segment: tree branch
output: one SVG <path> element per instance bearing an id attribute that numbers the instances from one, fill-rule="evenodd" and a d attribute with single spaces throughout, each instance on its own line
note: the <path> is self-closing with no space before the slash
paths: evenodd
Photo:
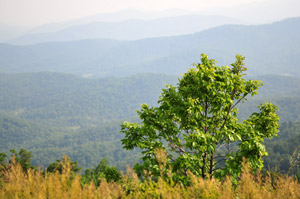
<path id="1" fill-rule="evenodd" d="M 224 143 L 220 145 L 216 150 L 217 151 L 221 149 L 226 143 Z"/>
<path id="2" fill-rule="evenodd" d="M 215 166 L 219 163 L 227 159 L 225 158 L 221 158 L 221 159 L 216 162 L 215 162 L 214 166 Z"/>

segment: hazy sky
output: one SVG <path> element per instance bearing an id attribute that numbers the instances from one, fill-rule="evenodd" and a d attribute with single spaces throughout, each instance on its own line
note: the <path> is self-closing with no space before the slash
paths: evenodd
<path id="1" fill-rule="evenodd" d="M 150 10 L 163 10 L 177 8 L 192 11 L 201 11 L 214 10 L 211 8 L 218 7 L 223 9 L 244 4 L 257 4 L 265 2 L 287 2 L 286 4 L 291 3 L 281 12 L 290 12 L 286 9 L 300 8 L 300 0 L 221 0 L 0 0 L 0 23 L 4 23 L 8 25 L 37 25 L 46 23 L 64 21 L 85 16 L 106 12 L 112 12 L 125 9 Z"/>

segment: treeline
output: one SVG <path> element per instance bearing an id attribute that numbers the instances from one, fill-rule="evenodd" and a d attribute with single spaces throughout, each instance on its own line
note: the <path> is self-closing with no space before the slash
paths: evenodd
<path id="1" fill-rule="evenodd" d="M 66 170 L 65 166 L 69 167 L 70 176 L 75 176 L 76 174 L 80 174 L 81 169 L 78 165 L 78 161 L 71 161 L 68 156 L 63 156 L 61 160 L 57 160 L 51 163 L 44 168 L 35 166 L 31 164 L 32 153 L 24 149 L 20 149 L 19 152 L 14 149 L 10 150 L 11 155 L 9 159 L 7 159 L 8 155 L 5 153 L 0 153 L 0 187 L 2 186 L 1 180 L 3 180 L 3 173 L 11 169 L 11 167 L 16 166 L 16 165 L 20 167 L 24 173 L 30 172 L 30 170 L 38 171 L 42 171 L 44 175 L 47 173 L 53 173 L 57 172 L 61 174 Z M 81 176 L 81 183 L 84 184 L 90 183 L 92 180 L 95 185 L 99 186 L 102 178 L 109 182 L 112 181 L 119 181 L 121 178 L 121 174 L 116 167 L 109 167 L 109 161 L 105 158 L 103 158 L 98 165 L 93 167 L 92 169 L 88 168 Z"/>

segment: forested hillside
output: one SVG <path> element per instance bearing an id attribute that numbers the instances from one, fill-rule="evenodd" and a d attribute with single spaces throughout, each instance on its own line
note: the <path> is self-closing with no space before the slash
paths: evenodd
<path id="1" fill-rule="evenodd" d="M 87 79 L 72 75 L 56 73 L 24 73 L 22 74 L 0 74 L 0 109 L 12 115 L 22 118 L 38 121 L 54 121 L 57 126 L 59 124 L 72 126 L 87 127 L 116 119 L 118 120 L 134 116 L 140 104 L 145 103 L 152 104 L 156 103 L 162 89 L 168 84 L 176 84 L 177 78 L 181 77 L 163 75 L 149 74 L 141 74 L 123 78 L 113 78 Z M 249 79 L 257 79 L 262 81 L 264 85 L 259 91 L 259 96 L 242 105 L 248 108 L 241 108 L 241 114 L 246 114 L 255 110 L 257 104 L 267 99 L 280 106 L 282 116 L 282 120 L 297 121 L 298 116 L 292 118 L 294 113 L 297 113 L 300 95 L 300 78 L 285 76 L 274 76 L 269 75 L 265 76 L 253 77 Z"/>
<path id="2" fill-rule="evenodd" d="M 145 74 L 136 75 L 124 78 L 116 78 L 86 79 L 72 75 L 55 73 L 25 73 L 23 74 L 0 74 L 0 109 L 18 117 L 40 121 L 38 120 L 55 121 L 56 125 L 60 124 L 74 126 L 85 126 L 100 124 L 115 119 L 122 119 L 133 116 L 141 103 L 156 103 L 156 99 L 159 95 L 162 88 L 168 83 L 173 83 L 177 80 L 176 76 Z"/>
<path id="3" fill-rule="evenodd" d="M 271 169 L 278 172 L 282 173 L 295 174 L 299 174 L 300 170 L 300 155 L 299 157 L 300 151 L 300 122 L 282 122 L 279 135 L 280 137 L 276 138 L 272 141 L 266 141 L 266 148 L 270 156 L 265 157 L 265 169 Z"/>
<path id="4" fill-rule="evenodd" d="M 12 148 L 25 148 L 33 153 L 33 164 L 45 166 L 66 154 L 74 161 L 78 161 L 79 165 L 84 168 L 91 167 L 98 164 L 102 158 L 107 157 L 112 164 L 122 168 L 127 164 L 132 164 L 138 161 L 138 153 L 125 151 L 121 145 L 120 123 L 125 120 L 137 121 L 135 112 L 142 103 L 155 104 L 166 83 L 175 85 L 178 77 L 174 76 L 151 74 L 141 74 L 123 78 L 111 78 L 89 79 L 67 74 L 43 72 L 44 73 L 0 74 L 0 107 L 1 111 L 0 118 L 0 134 L 1 138 L 0 151 L 7 151 Z M 264 85 L 259 91 L 259 95 L 254 99 L 248 101 L 240 106 L 240 118 L 243 119 L 256 110 L 258 104 L 267 100 L 277 104 L 280 109 L 279 114 L 282 122 L 287 121 L 299 121 L 300 101 L 300 79 L 288 76 L 269 76 L 250 77 L 250 79 L 258 79 L 263 81 Z"/>
<path id="5" fill-rule="evenodd" d="M 33 152 L 34 156 L 33 161 L 35 165 L 41 165 L 45 166 L 66 154 L 73 160 L 78 160 L 83 168 L 98 164 L 101 158 L 107 157 L 112 163 L 120 168 L 124 168 L 126 164 L 133 163 L 138 160 L 137 154 L 123 150 L 120 142 L 121 136 L 119 132 L 122 119 L 129 118 L 133 116 L 141 103 L 145 103 L 154 104 L 165 84 L 169 83 L 173 84 L 177 78 L 176 76 L 145 74 L 136 75 L 125 78 L 116 78 L 88 79 L 72 75 L 46 72 L 46 73 L 0 74 L 0 109 L 4 112 L 1 115 L 1 126 L 0 130 L 1 140 L 0 151 L 7 151 L 12 148 L 25 148 Z"/>
<path id="6" fill-rule="evenodd" d="M 122 137 L 120 133 L 120 121 L 106 122 L 96 127 L 92 127 L 84 129 L 76 129 L 68 127 L 56 126 L 50 122 L 48 123 L 44 121 L 42 125 L 38 122 L 29 122 L 28 120 L 16 118 L 3 113 L 0 113 L 0 151 L 9 154 L 9 149 L 16 149 L 25 148 L 33 154 L 32 164 L 37 166 L 41 164 L 44 168 L 64 155 L 68 155 L 73 160 L 79 162 L 80 167 L 84 169 L 98 164 L 101 159 L 106 158 L 114 165 L 123 170 L 127 164 L 133 164 L 138 161 L 139 156 L 137 152 L 128 152 L 122 149 L 120 141 Z"/>

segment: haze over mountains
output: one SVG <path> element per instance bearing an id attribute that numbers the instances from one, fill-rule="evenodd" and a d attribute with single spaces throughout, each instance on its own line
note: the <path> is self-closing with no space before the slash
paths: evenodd
<path id="1" fill-rule="evenodd" d="M 249 0 L 244 2 L 234 3 L 237 5 L 225 6 L 223 1 L 220 5 L 216 4 L 212 7 L 205 6 L 206 3 L 197 2 L 198 6 L 194 6 L 193 9 L 185 7 L 174 8 L 170 7 L 163 10 L 143 10 L 128 8 L 119 10 L 115 7 L 114 11 L 98 12 L 89 12 L 84 15 L 74 15 L 74 17 L 61 18 L 57 15 L 53 13 L 45 19 L 43 16 L 49 14 L 50 8 L 45 7 L 46 10 L 37 17 L 32 18 L 32 15 L 40 10 L 35 8 L 31 13 L 26 13 L 26 9 L 28 5 L 24 4 L 24 9 L 20 10 L 19 15 L 15 15 L 8 20 L 6 15 L 10 15 L 4 7 L 10 8 L 10 3 L 2 4 L 3 10 L 0 20 L 0 42 L 9 43 L 14 42 L 19 44 L 23 44 L 31 42 L 37 42 L 52 41 L 48 39 L 63 40 L 73 38 L 79 39 L 87 38 L 91 39 L 90 35 L 99 38 L 126 39 L 139 39 L 148 37 L 163 36 L 169 36 L 183 34 L 188 34 L 200 31 L 205 28 L 209 28 L 224 24 L 250 24 L 254 25 L 270 23 L 284 19 L 299 16 L 299 4 L 298 0 L 261 0 L 253 1 Z M 125 34 L 117 33 L 111 35 L 106 33 L 121 30 Z M 74 36 L 69 34 L 72 29 L 81 32 L 79 33 L 73 32 Z M 134 31 L 129 31 L 137 25 L 141 26 Z M 148 34 L 143 33 L 143 28 L 147 28 Z M 28 23 L 29 18 L 37 23 Z M 93 34 L 85 32 L 87 30 L 92 30 Z M 25 11 L 26 15 L 22 18 L 21 16 Z M 68 6 L 68 10 L 71 11 L 72 7 Z M 157 30 L 160 26 L 163 30 Z M 71 38 L 65 38 L 68 34 Z M 186 21 L 188 17 L 191 21 Z M 198 25 L 194 28 L 192 25 Z M 53 20 L 48 21 L 51 17 Z M 186 2 L 187 6 L 190 3 Z M 11 24 L 8 22 L 15 22 Z M 172 32 L 170 30 L 177 30 Z M 39 34 L 34 36 L 33 34 Z"/>
<path id="2" fill-rule="evenodd" d="M 161 73 L 176 75 L 183 73 L 189 68 L 193 62 L 198 62 L 200 53 L 205 53 L 219 61 L 219 65 L 233 63 L 235 54 L 239 53 L 246 57 L 246 61 L 249 75 L 274 74 L 284 74 L 296 76 L 300 75 L 299 67 L 300 59 L 299 55 L 300 49 L 300 18 L 293 18 L 271 24 L 254 26 L 236 25 L 226 25 L 214 28 L 193 34 L 180 36 L 155 38 L 132 41 L 122 41 L 102 39 L 97 39 L 63 42 L 51 42 L 33 45 L 28 45 L 20 46 L 5 44 L 0 44 L 0 71 L 9 73 L 22 72 L 36 72 L 45 71 L 71 73 L 83 76 L 88 74 L 96 77 L 115 76 L 124 76 L 132 74 L 148 72 Z"/>
<path id="3" fill-rule="evenodd" d="M 122 40 L 134 40 L 157 37 L 190 34 L 221 25 L 228 24 L 236 24 L 243 23 L 239 20 L 222 16 L 211 16 L 189 15 L 182 16 L 170 17 L 151 20 L 128 19 L 120 22 L 93 22 L 86 24 L 71 26 L 55 32 L 46 33 L 28 34 L 9 41 L 9 43 L 16 44 L 32 44 L 53 41 L 67 41 L 100 38 Z"/>
<path id="4" fill-rule="evenodd" d="M 50 41 L 61 41 L 77 39 L 107 38 L 116 39 L 140 39 L 150 37 L 169 36 L 194 33 L 209 28 L 225 24 L 244 24 L 249 22 L 217 14 L 213 15 L 208 14 L 204 15 L 199 12 L 194 12 L 177 9 L 172 9 L 161 11 L 141 11 L 130 9 L 109 13 L 102 13 L 61 22 L 55 22 L 32 27 L 28 26 L 15 26 L 3 24 L 0 23 L 0 42 L 19 44 L 29 44 Z"/>

